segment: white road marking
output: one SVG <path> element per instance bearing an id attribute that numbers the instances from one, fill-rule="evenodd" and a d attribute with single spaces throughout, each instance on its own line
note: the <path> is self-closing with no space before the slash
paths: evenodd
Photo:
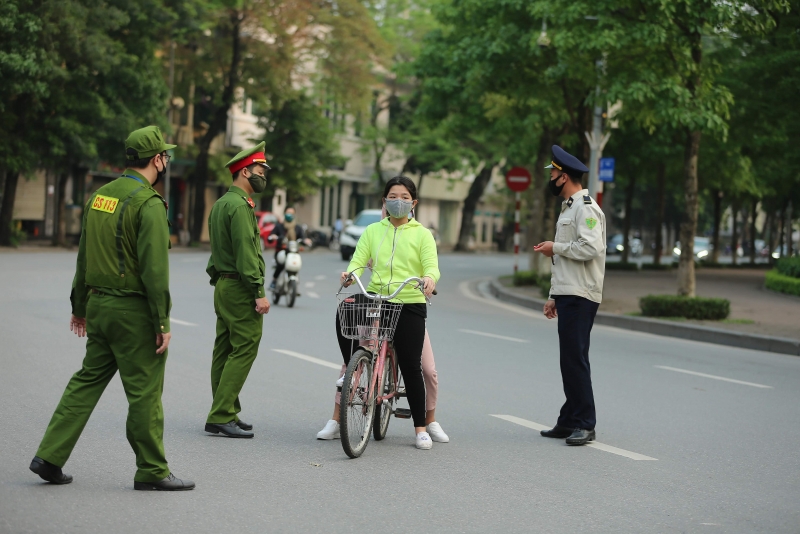
<path id="1" fill-rule="evenodd" d="M 173 318 L 170 318 L 170 322 L 173 323 L 186 326 L 198 326 L 197 324 Z"/>
<path id="2" fill-rule="evenodd" d="M 306 288 L 312 288 L 316 285 L 315 284 L 314 282 L 305 282 L 305 284 L 304 284 Z"/>
<path id="3" fill-rule="evenodd" d="M 318 299 L 320 298 L 320 295 L 315 292 L 311 291 L 310 291 L 306 293 L 307 296 L 311 298 Z"/>
<path id="4" fill-rule="evenodd" d="M 317 364 L 339 370 L 341 369 L 341 364 L 338 364 L 299 353 L 293 351 L 280 349 L 272 349 L 273 351 Z"/>
<path id="5" fill-rule="evenodd" d="M 326 276 L 324 275 L 318 275 L 313 279 L 318 280 L 325 280 L 326 278 Z"/>
<path id="6" fill-rule="evenodd" d="M 478 331 L 466 329 L 459 329 L 460 332 L 468 333 L 476 335 L 494 338 L 510 341 L 521 343 L 528 343 L 529 341 L 527 340 L 511 337 Z"/>
<path id="7" fill-rule="evenodd" d="M 470 281 L 464 281 L 459 284 L 459 290 L 465 297 L 479 302 L 485 305 L 487 304 L 510 311 L 516 314 L 525 315 L 533 318 L 548 321 L 541 312 L 535 312 L 523 307 L 504 303 L 498 301 L 493 297 L 484 297 L 474 294 L 469 287 Z"/>
<path id="8" fill-rule="evenodd" d="M 629 451 L 594 441 L 586 444 L 585 446 L 593 448 L 639 461 L 657 461 L 657 459 L 637 453 Z M 499 415 L 489 414 L 493 417 L 508 421 L 537 431 L 548 430 L 552 427 L 540 424 L 510 415 Z"/>
<path id="9" fill-rule="evenodd" d="M 772 389 L 772 386 L 738 380 L 702 373 L 673 367 L 656 365 L 654 367 L 666 370 L 682 373 L 703 377 L 723 381 L 760 388 Z"/>

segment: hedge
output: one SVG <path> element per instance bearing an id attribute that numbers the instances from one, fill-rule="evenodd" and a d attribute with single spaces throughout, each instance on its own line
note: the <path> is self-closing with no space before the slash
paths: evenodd
<path id="1" fill-rule="evenodd" d="M 672 295 L 648 295 L 640 299 L 640 308 L 643 316 L 654 317 L 681 317 L 689 319 L 712 320 L 719 320 L 727 318 L 730 312 L 730 303 L 727 299 L 676 296 Z"/>
<path id="2" fill-rule="evenodd" d="M 513 286 L 536 286 L 540 287 L 542 297 L 546 299 L 549 295 L 551 280 L 550 275 L 538 275 L 532 271 L 519 271 L 513 275 Z"/>
<path id="3" fill-rule="evenodd" d="M 644 263 L 640 266 L 642 270 L 670 270 L 673 268 L 671 263 L 663 263 L 659 264 L 649 263 Z"/>
<path id="4" fill-rule="evenodd" d="M 791 295 L 800 296 L 800 278 L 788 276 L 780 272 L 776 269 L 766 273 L 765 281 L 765 285 L 768 289 Z"/>
<path id="5" fill-rule="evenodd" d="M 780 274 L 794 278 L 800 278 L 800 257 L 785 257 L 779 259 L 776 263 L 775 267 Z"/>
<path id="6" fill-rule="evenodd" d="M 617 262 L 607 262 L 604 269 L 609 270 L 634 271 L 638 271 L 640 266 L 636 263 L 628 262 L 629 263 Z"/>

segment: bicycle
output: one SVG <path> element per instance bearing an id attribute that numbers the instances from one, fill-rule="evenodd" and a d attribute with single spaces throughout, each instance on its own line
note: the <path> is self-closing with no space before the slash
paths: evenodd
<path id="1" fill-rule="evenodd" d="M 392 414 L 400 418 L 411 418 L 410 410 L 393 407 L 396 399 L 405 395 L 404 389 L 400 387 L 401 379 L 396 356 L 393 349 L 392 340 L 402 307 L 402 303 L 391 302 L 408 283 L 417 282 L 416 288 L 422 292 L 423 280 L 418 277 L 411 277 L 404 281 L 395 292 L 387 296 L 369 294 L 356 274 L 351 272 L 346 281 L 355 281 L 359 289 L 359 293 L 342 294 L 343 284 L 336 296 L 340 302 L 337 309 L 343 337 L 363 343 L 351 358 L 344 376 L 341 393 L 340 410 L 341 442 L 345 453 L 351 458 L 358 458 L 367 447 L 371 432 L 377 442 L 385 438 Z"/>

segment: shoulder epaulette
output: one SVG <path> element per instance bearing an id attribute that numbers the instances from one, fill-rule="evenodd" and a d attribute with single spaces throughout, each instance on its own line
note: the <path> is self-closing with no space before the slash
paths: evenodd
<path id="1" fill-rule="evenodd" d="M 583 199 L 584 204 L 592 204 L 592 200 L 590 196 L 589 195 L 585 195 L 584 194 Z"/>
<path id="2" fill-rule="evenodd" d="M 567 201 L 566 203 L 568 208 L 570 208 L 572 205 L 574 201 L 574 199 L 570 197 Z"/>

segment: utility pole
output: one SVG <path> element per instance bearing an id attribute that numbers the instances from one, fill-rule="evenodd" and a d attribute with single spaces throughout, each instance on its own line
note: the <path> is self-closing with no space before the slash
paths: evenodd
<path id="1" fill-rule="evenodd" d="M 174 58 L 176 45 L 173 39 L 170 44 L 169 82 L 169 97 L 168 118 L 170 127 L 174 124 L 173 116 L 173 102 L 174 80 Z M 169 206 L 171 186 L 171 165 L 168 165 L 166 170 L 164 186 L 164 195 L 167 202 L 167 215 L 169 220 Z M 170 140 L 174 145 L 174 137 L 172 134 Z"/>
<path id="2" fill-rule="evenodd" d="M 589 193 L 602 208 L 603 183 L 599 179 L 599 162 L 602 156 L 603 150 L 610 138 L 610 132 L 603 134 L 603 109 L 600 102 L 601 90 L 599 80 L 596 87 L 596 102 L 594 108 L 592 133 L 584 132 L 591 149 L 590 155 L 589 170 L 590 168 L 588 187 Z M 605 69 L 605 58 L 597 60 L 598 78 Z"/>

